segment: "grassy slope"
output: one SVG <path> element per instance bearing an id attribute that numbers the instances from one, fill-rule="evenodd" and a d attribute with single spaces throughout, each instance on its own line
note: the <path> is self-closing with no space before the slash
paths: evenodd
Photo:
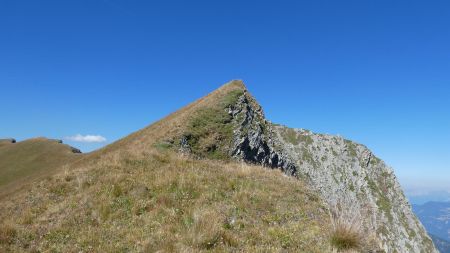
<path id="1" fill-rule="evenodd" d="M 319 199 L 298 180 L 284 176 L 277 170 L 271 170 L 235 163 L 205 160 L 193 160 L 168 151 L 159 151 L 152 149 L 138 155 L 125 152 L 120 152 L 103 156 L 96 164 L 58 174 L 41 182 L 22 195 L 16 195 L 9 201 L 0 206 L 0 217 L 3 222 L 0 240 L 1 247 L 15 251 L 30 249 L 52 250 L 59 252 L 91 251 L 95 252 L 134 251 L 154 252 L 158 250 L 165 252 L 239 249 L 247 252 L 274 251 L 285 249 L 307 252 L 326 252 L 329 246 L 326 232 L 329 228 L 329 218 Z"/>
<path id="2" fill-rule="evenodd" d="M 81 160 L 70 165 L 70 169 L 52 175 L 11 196 L 0 205 L 0 250 L 20 251 L 37 249 L 42 251 L 67 252 L 124 252 L 132 251 L 136 252 L 175 251 L 196 252 L 205 250 L 224 251 L 237 250 L 247 252 L 278 252 L 284 250 L 302 252 L 328 252 L 330 245 L 329 233 L 331 224 L 329 216 L 317 196 L 309 191 L 301 181 L 287 177 L 277 170 L 268 170 L 260 167 L 216 160 L 196 160 L 178 155 L 174 149 L 160 144 L 192 129 L 192 123 L 200 111 L 220 108 L 228 94 L 245 89 L 240 82 L 232 82 L 207 96 L 170 115 L 162 120 L 96 152 L 87 155 Z M 210 126 L 206 126 L 197 134 L 200 145 L 198 152 L 202 152 L 203 144 L 209 145 L 210 138 L 219 138 L 226 141 L 224 136 L 217 137 L 208 130 Z"/>
<path id="3" fill-rule="evenodd" d="M 54 141 L 43 138 L 37 138 L 15 143 L 3 143 L 0 147 L 0 196 L 4 195 L 22 184 L 52 173 L 65 164 L 72 162 L 80 158 L 81 154 L 76 154 L 71 151 L 71 147 Z"/>
<path id="4" fill-rule="evenodd" d="M 191 122 L 192 118 L 207 108 L 215 110 L 223 104 L 227 103 L 226 99 L 230 93 L 231 94 L 244 91 L 245 87 L 240 81 L 232 81 L 202 98 L 188 105 L 147 127 L 135 132 L 124 138 L 112 144 L 89 155 L 91 160 L 96 159 L 102 155 L 107 153 L 126 149 L 133 152 L 154 147 L 155 144 L 173 137 L 179 137 L 184 132 L 190 131 L 188 122 Z"/>

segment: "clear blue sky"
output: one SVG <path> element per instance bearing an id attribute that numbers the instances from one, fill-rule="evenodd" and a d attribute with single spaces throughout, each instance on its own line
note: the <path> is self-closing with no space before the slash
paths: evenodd
<path id="1" fill-rule="evenodd" d="M 94 144 L 67 142 L 86 151 L 105 145 L 149 124 L 213 90 L 230 79 L 242 79 L 263 106 L 269 119 L 292 127 L 305 128 L 318 132 L 338 134 L 366 145 L 393 167 L 407 191 L 450 189 L 450 1 L 171 1 L 67 0 L 43 1 L 2 0 L 0 4 L 0 136 L 21 140 L 36 136 L 64 138 L 78 134 L 104 136 L 108 142 Z"/>

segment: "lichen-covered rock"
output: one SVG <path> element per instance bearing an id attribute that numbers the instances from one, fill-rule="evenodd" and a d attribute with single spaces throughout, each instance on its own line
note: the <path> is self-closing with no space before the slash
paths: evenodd
<path id="1" fill-rule="evenodd" d="M 271 135 L 269 122 L 266 121 L 262 109 L 250 95 L 245 92 L 239 99 L 237 103 L 230 108 L 229 113 L 233 116 L 234 132 L 234 137 L 231 149 L 231 156 L 244 160 L 248 162 L 256 163 L 273 168 L 280 168 L 286 173 L 290 175 L 296 175 L 296 168 L 292 160 L 280 150 L 275 149 L 276 145 Z"/>
<path id="2" fill-rule="evenodd" d="M 362 218 L 365 231 L 374 235 L 379 243 L 378 247 L 389 253 L 394 252 L 438 252 L 421 224 L 415 216 L 391 168 L 364 146 L 337 136 L 315 134 L 309 131 L 300 129 L 293 129 L 271 123 L 266 120 L 262 109 L 253 97 L 245 91 L 235 104 L 228 107 L 228 112 L 232 117 L 233 130 L 234 136 L 230 151 L 230 155 L 237 159 L 259 164 L 272 168 L 280 168 L 287 174 L 303 178 L 312 186 L 331 207 L 344 211 L 348 209 L 357 210 L 357 214 Z"/>
<path id="3" fill-rule="evenodd" d="M 319 191 L 322 197 L 332 206 L 336 206 L 341 209 L 351 207 L 355 210 L 359 210 L 359 214 L 363 219 L 365 228 L 369 231 L 373 231 L 381 243 L 380 247 L 387 252 L 437 252 L 432 242 L 424 228 L 415 216 L 391 168 L 373 154 L 367 147 L 336 136 L 317 134 L 301 129 L 293 129 L 282 126 L 273 126 L 276 138 L 282 143 L 281 147 L 289 156 L 294 158 L 299 173 L 305 176 L 313 187 Z"/>

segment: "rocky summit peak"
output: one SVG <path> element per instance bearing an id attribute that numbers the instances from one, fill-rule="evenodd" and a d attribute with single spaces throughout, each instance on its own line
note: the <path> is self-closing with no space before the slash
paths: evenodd
<path id="1" fill-rule="evenodd" d="M 286 174 L 306 182 L 328 204 L 329 209 L 353 217 L 359 217 L 365 234 L 370 235 L 374 242 L 370 247 L 371 252 L 437 252 L 430 238 L 422 225 L 415 216 L 391 168 L 364 146 L 338 136 L 318 134 L 302 129 L 294 129 L 272 123 L 265 118 L 262 108 L 240 80 L 233 80 L 213 92 L 145 129 L 131 135 L 118 143 L 128 142 L 132 144 L 131 150 L 144 150 L 150 145 L 162 149 L 168 149 L 201 159 L 226 160 L 235 160 L 258 165 L 268 168 L 281 170 Z M 123 148 L 122 144 L 116 146 Z"/>
<path id="2" fill-rule="evenodd" d="M 238 79 L 234 79 L 225 84 L 220 88 L 219 89 L 229 86 L 243 90 L 247 90 L 247 89 L 243 81 L 243 80 Z"/>
<path id="3" fill-rule="evenodd" d="M 181 152 L 187 153 L 199 158 L 240 160 L 249 163 L 262 165 L 269 168 L 277 168 L 289 175 L 306 181 L 329 204 L 330 209 L 356 217 L 360 217 L 365 232 L 375 238 L 371 251 L 383 250 L 387 252 L 437 252 L 430 238 L 413 213 L 392 169 L 363 145 L 336 136 L 317 134 L 301 129 L 295 129 L 273 124 L 266 120 L 262 108 L 250 94 L 241 80 L 233 80 L 199 101 L 196 108 L 191 112 L 180 132 L 169 142 Z"/>

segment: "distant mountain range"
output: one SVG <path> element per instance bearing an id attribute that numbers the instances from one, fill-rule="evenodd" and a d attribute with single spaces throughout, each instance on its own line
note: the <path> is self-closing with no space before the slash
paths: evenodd
<path id="1" fill-rule="evenodd" d="M 430 236 L 432 239 L 437 249 L 442 253 L 450 253 L 450 242 L 438 237 L 434 235 L 430 234 Z"/>
<path id="2" fill-rule="evenodd" d="M 407 192 L 408 198 L 409 199 L 411 204 L 419 205 L 423 205 L 424 204 L 431 201 L 438 202 L 450 202 L 450 192 L 446 191 L 435 191 L 429 192 L 425 194 L 418 194 L 420 195 L 414 194 L 408 194 L 408 190 Z"/>
<path id="3" fill-rule="evenodd" d="M 450 202 L 443 202 L 431 201 L 421 205 L 413 205 L 413 209 L 416 214 L 431 236 L 435 244 L 442 253 L 450 252 Z"/>

